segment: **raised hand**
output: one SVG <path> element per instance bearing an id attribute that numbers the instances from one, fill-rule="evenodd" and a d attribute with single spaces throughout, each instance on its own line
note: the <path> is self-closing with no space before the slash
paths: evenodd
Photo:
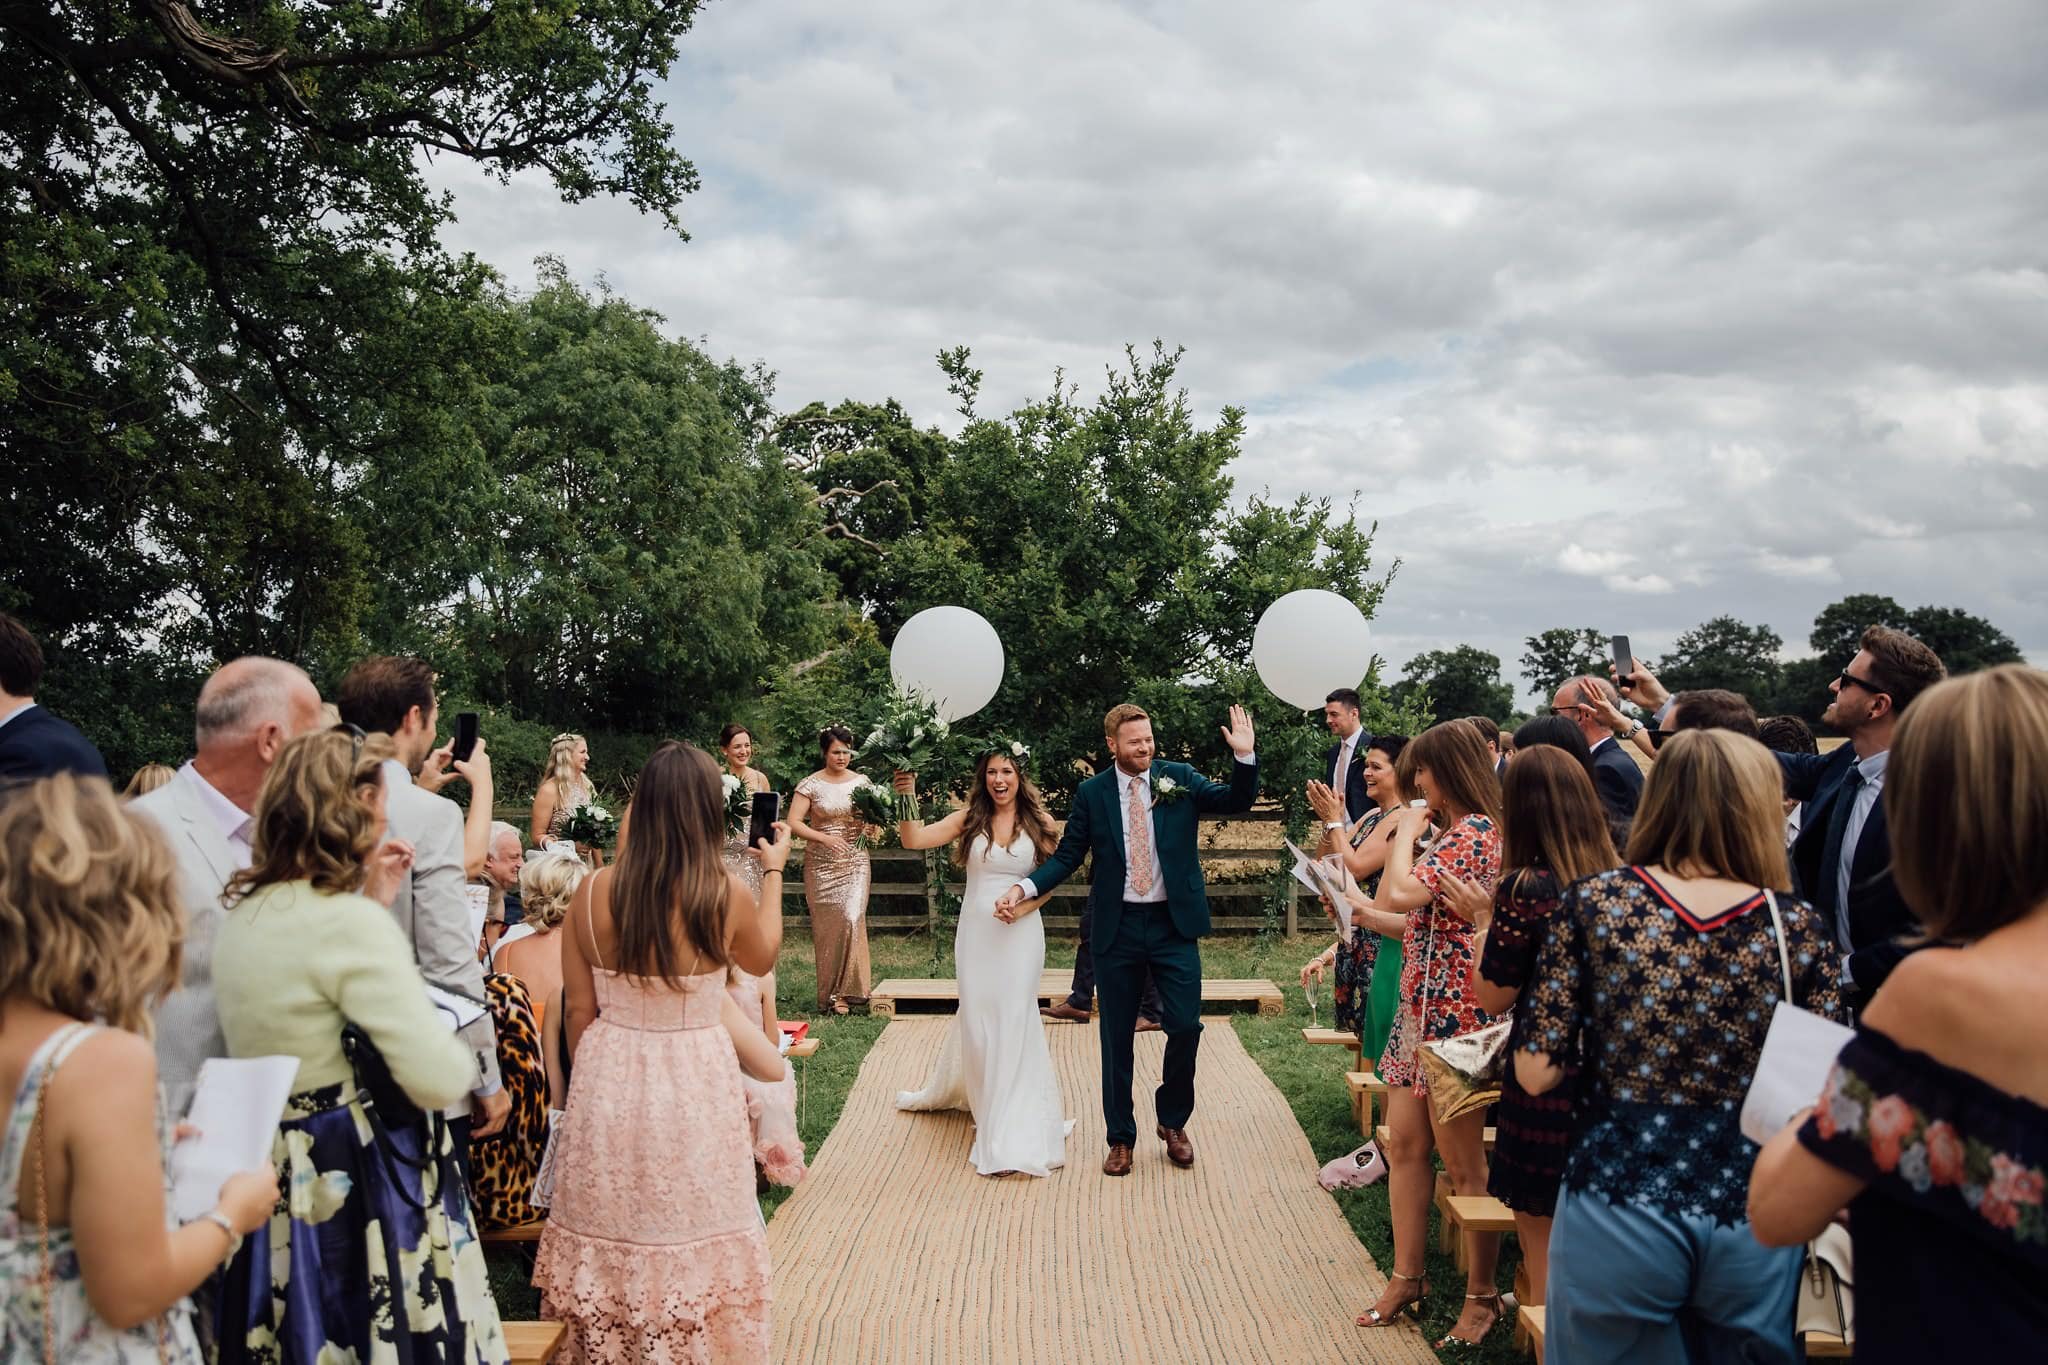
<path id="1" fill-rule="evenodd" d="M 1221 729 L 1222 738 L 1235 755 L 1241 758 L 1253 754 L 1255 747 L 1254 729 L 1250 716 L 1241 705 L 1233 704 L 1230 710 L 1230 724 Z"/>
<path id="2" fill-rule="evenodd" d="M 414 785 L 430 792 L 438 792 L 450 778 L 447 766 L 452 758 L 454 740 L 452 736 L 446 743 L 430 751 L 414 779 Z"/>
<path id="3" fill-rule="evenodd" d="M 1632 671 L 1625 676 L 1618 673 L 1610 664 L 1609 673 L 1621 693 L 1637 705 L 1653 711 L 1661 707 L 1669 697 L 1669 692 L 1641 658 L 1632 658 Z"/>

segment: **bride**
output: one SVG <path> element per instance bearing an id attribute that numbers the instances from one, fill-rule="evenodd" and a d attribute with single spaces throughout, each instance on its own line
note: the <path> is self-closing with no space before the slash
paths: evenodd
<path id="1" fill-rule="evenodd" d="M 968 1109 L 977 1127 L 970 1159 L 982 1176 L 1018 1172 L 1041 1177 L 1064 1164 L 1065 1139 L 1069 1130 L 1038 1011 L 1037 991 L 1045 960 L 1045 928 L 1035 913 L 1043 900 L 1027 902 L 1003 917 L 996 910 L 997 898 L 1053 850 L 1057 838 L 1036 789 L 1020 768 L 1022 745 L 1004 745 L 976 761 L 974 789 L 967 804 L 930 826 L 914 819 L 899 823 L 900 840 L 905 849 L 930 849 L 953 843 L 953 861 L 969 873 L 955 940 L 959 1007 L 924 1089 L 897 1095 L 899 1110 Z M 897 791 L 915 793 L 915 773 L 896 773 Z"/>

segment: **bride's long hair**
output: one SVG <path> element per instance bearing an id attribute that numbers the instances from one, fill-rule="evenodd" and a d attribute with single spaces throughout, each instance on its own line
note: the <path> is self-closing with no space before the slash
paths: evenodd
<path id="1" fill-rule="evenodd" d="M 973 784 L 961 833 L 954 845 L 952 857 L 956 866 L 966 867 L 969 850 L 978 836 L 989 836 L 991 851 L 993 846 L 992 830 L 997 808 L 987 786 L 987 773 L 992 763 L 1001 762 L 1010 766 L 1016 775 L 1015 797 L 1017 826 L 1029 837 L 1040 860 L 1050 855 L 1058 842 L 1052 821 L 1034 784 L 1012 755 L 990 751 L 976 760 Z"/>

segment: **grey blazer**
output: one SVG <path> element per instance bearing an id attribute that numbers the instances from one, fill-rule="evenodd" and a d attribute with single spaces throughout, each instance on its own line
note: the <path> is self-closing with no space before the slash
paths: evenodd
<path id="1" fill-rule="evenodd" d="M 391 909 L 413 948 L 416 963 L 426 983 L 479 1004 L 487 1004 L 483 967 L 477 959 L 477 942 L 471 931 L 465 891 L 462 810 L 451 801 L 416 787 L 398 764 L 386 764 L 386 805 L 388 837 L 410 841 L 415 851 L 410 878 L 401 882 Z M 500 1087 L 495 1034 L 488 1011 L 461 1031 L 476 1056 L 481 1081 L 475 1093 L 486 1094 Z M 466 1105 L 448 1110 L 451 1117 L 466 1116 Z"/>
<path id="2" fill-rule="evenodd" d="M 156 1049 L 160 1076 L 170 1116 L 181 1119 L 189 1106 L 200 1066 L 206 1059 L 228 1055 L 216 1007 L 211 961 L 215 939 L 225 915 L 221 897 L 227 882 L 239 866 L 235 851 L 221 831 L 189 774 L 181 768 L 167 784 L 131 802 L 129 808 L 150 818 L 162 829 L 178 862 L 179 892 L 187 926 L 180 983 L 155 1010 Z"/>

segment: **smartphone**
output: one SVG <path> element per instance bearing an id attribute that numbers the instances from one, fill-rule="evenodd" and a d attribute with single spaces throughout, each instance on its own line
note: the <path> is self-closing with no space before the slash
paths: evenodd
<path id="1" fill-rule="evenodd" d="M 479 713 L 463 712 L 457 714 L 451 762 L 467 762 L 472 755 L 478 738 Z"/>
<path id="2" fill-rule="evenodd" d="M 754 794 L 752 798 L 747 844 L 751 848 L 767 843 L 773 843 L 776 837 L 773 826 L 779 818 L 780 806 L 780 795 L 773 791 Z"/>
<path id="3" fill-rule="evenodd" d="M 1622 693 L 1626 694 L 1632 685 L 1630 679 L 1634 669 L 1634 659 L 1628 635 L 1614 635 L 1609 637 L 1614 669 L 1617 676 L 1617 686 Z"/>

